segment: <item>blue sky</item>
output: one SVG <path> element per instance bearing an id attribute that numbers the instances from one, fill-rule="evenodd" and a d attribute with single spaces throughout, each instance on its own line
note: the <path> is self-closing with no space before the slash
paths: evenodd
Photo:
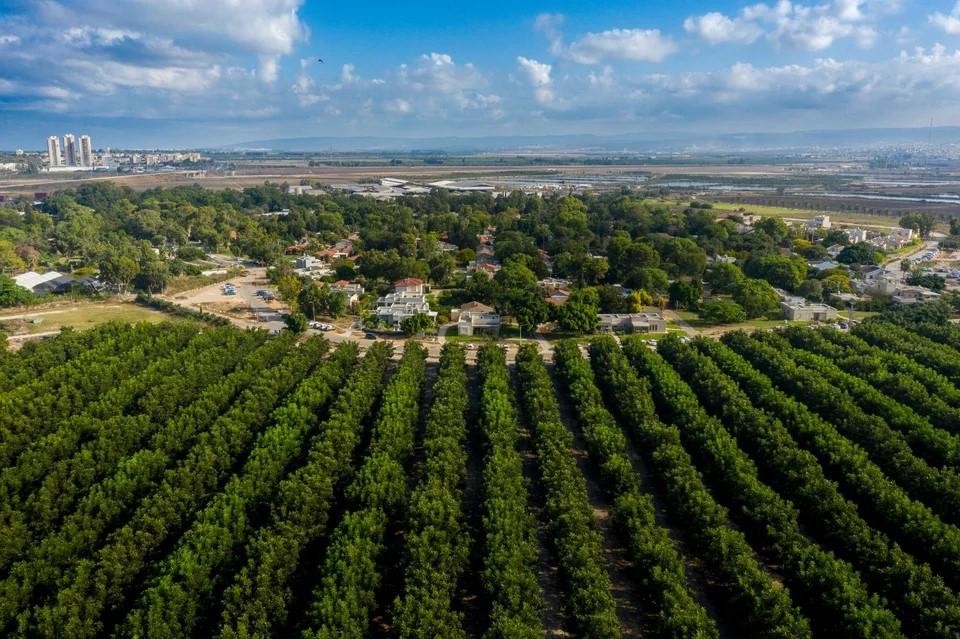
<path id="1" fill-rule="evenodd" d="M 960 125 L 960 0 L 822 0 L 602 2 L 322 2 L 313 0 L 0 0 L 0 148 L 40 148 L 48 134 L 91 133 L 99 147 L 195 147 L 278 137 L 380 135 L 408 137 L 664 131 L 724 132 L 891 126 Z"/>

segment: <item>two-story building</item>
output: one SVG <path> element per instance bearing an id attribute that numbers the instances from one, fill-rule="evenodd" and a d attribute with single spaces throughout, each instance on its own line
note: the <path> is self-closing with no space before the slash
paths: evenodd
<path id="1" fill-rule="evenodd" d="M 666 320 L 658 313 L 633 313 L 631 314 L 599 314 L 600 331 L 611 333 L 666 333 Z"/>

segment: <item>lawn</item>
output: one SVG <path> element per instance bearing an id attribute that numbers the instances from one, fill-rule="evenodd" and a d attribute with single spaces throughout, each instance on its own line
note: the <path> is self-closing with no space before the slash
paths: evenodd
<path id="1" fill-rule="evenodd" d="M 770 217 L 780 217 L 800 219 L 809 219 L 821 215 L 829 215 L 833 223 L 864 226 L 887 227 L 896 227 L 900 218 L 893 216 L 864 214 L 847 211 L 829 211 L 749 204 L 741 204 L 725 202 L 712 202 L 714 209 L 724 211 L 734 211 L 743 208 L 747 213 Z"/>
<path id="2" fill-rule="evenodd" d="M 811 323 L 807 321 L 790 321 L 782 319 L 774 319 L 760 318 L 748 320 L 738 323 L 721 325 L 709 324 L 700 319 L 698 313 L 690 311 L 677 311 L 677 314 L 696 330 L 708 333 L 723 333 L 736 330 L 761 330 L 777 328 L 789 325 L 807 325 Z"/>
<path id="3" fill-rule="evenodd" d="M 64 326 L 71 326 L 79 330 L 90 328 L 109 321 L 132 322 L 158 322 L 171 319 L 170 315 L 129 302 L 114 302 L 110 303 L 84 303 L 56 308 L 19 313 L 0 315 L 0 327 L 10 335 L 18 335 L 44 333 L 58 331 Z"/>

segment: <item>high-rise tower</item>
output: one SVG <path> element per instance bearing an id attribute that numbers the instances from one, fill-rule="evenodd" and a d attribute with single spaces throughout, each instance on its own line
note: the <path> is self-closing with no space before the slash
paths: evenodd
<path id="1" fill-rule="evenodd" d="M 73 134 L 69 133 L 63 136 L 63 140 L 65 160 L 65 166 L 79 166 L 78 157 L 78 150 L 75 139 Z"/>
<path id="2" fill-rule="evenodd" d="M 79 152 L 80 166 L 85 167 L 93 167 L 93 157 L 91 136 L 87 135 L 81 135 L 79 141 Z"/>
<path id="3" fill-rule="evenodd" d="M 52 168 L 63 166 L 63 160 L 59 136 L 50 136 L 48 139 L 48 166 Z"/>

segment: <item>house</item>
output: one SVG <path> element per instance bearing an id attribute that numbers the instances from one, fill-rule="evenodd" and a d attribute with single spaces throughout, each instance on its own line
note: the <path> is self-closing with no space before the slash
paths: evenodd
<path id="1" fill-rule="evenodd" d="M 601 331 L 612 333 L 618 332 L 629 333 L 661 333 L 666 332 L 666 323 L 663 317 L 658 313 L 635 313 L 631 314 L 598 314 Z"/>
<path id="2" fill-rule="evenodd" d="M 824 229 L 826 230 L 831 228 L 830 215 L 819 215 L 808 221 L 807 226 L 808 229 Z"/>
<path id="3" fill-rule="evenodd" d="M 296 269 L 309 270 L 316 270 L 321 268 L 324 266 L 323 262 L 315 257 L 304 254 L 296 259 L 295 263 Z"/>
<path id="4" fill-rule="evenodd" d="M 841 244 L 834 244 L 826 248 L 826 252 L 829 257 L 834 258 L 838 257 L 842 251 L 847 247 Z"/>
<path id="5" fill-rule="evenodd" d="M 821 271 L 830 270 L 843 267 L 842 265 L 836 262 L 830 260 L 826 260 L 820 262 L 809 264 L 810 268 L 811 268 L 819 272 Z"/>
<path id="6" fill-rule="evenodd" d="M 321 250 L 316 253 L 316 257 L 329 261 L 336 259 L 344 259 L 352 256 L 354 248 L 353 241 L 348 239 L 338 240 L 333 246 Z"/>
<path id="7" fill-rule="evenodd" d="M 723 263 L 732 264 L 736 262 L 737 260 L 736 256 L 724 255 L 715 255 L 708 258 L 708 262 L 713 263 Z"/>
<path id="8" fill-rule="evenodd" d="M 739 216 L 742 224 L 746 226 L 752 226 L 758 222 L 763 218 L 759 215 L 751 214 L 741 214 Z"/>
<path id="9" fill-rule="evenodd" d="M 781 309 L 784 319 L 798 321 L 828 321 L 836 318 L 838 314 L 837 309 L 826 304 L 816 303 L 809 303 L 802 299 L 798 302 L 796 298 L 788 300 L 781 301 Z"/>
<path id="10" fill-rule="evenodd" d="M 346 280 L 339 280 L 330 285 L 331 292 L 343 293 L 346 297 L 349 308 L 356 308 L 364 292 L 363 286 L 358 283 L 352 283 Z"/>
<path id="11" fill-rule="evenodd" d="M 847 236 L 851 243 L 857 243 L 866 242 L 868 238 L 868 234 L 865 229 L 857 228 L 843 229 L 843 231 Z"/>
<path id="12" fill-rule="evenodd" d="M 426 298 L 423 281 L 417 278 L 405 278 L 394 283 L 394 292 L 378 299 L 376 313 L 379 320 L 391 325 L 395 326 L 407 318 L 419 314 L 425 314 L 435 319 L 438 313 L 431 310 Z"/>
<path id="13" fill-rule="evenodd" d="M 494 308 L 478 302 L 470 302 L 454 310 L 450 318 L 457 322 L 458 334 L 462 336 L 487 335 L 495 337 L 499 335 L 501 323 L 501 316 L 496 313 Z"/>
<path id="14" fill-rule="evenodd" d="M 560 306 L 566 303 L 570 296 L 570 291 L 560 288 L 559 288 L 548 293 L 548 295 L 544 298 L 547 303 Z"/>
<path id="15" fill-rule="evenodd" d="M 480 244 L 476 250 L 476 254 L 477 258 L 483 257 L 487 257 L 491 258 L 495 257 L 495 252 L 494 248 L 490 245 L 484 244 Z"/>
<path id="16" fill-rule="evenodd" d="M 394 282 L 394 292 L 398 294 L 411 295 L 425 295 L 425 282 L 417 278 L 410 278 L 405 278 Z"/>
<path id="17" fill-rule="evenodd" d="M 460 250 L 458 246 L 454 244 L 444 241 L 438 241 L 438 250 L 442 253 L 454 253 Z"/>
<path id="18" fill-rule="evenodd" d="M 568 290 L 572 286 L 572 282 L 566 279 L 551 277 L 543 279 L 538 282 L 541 288 L 545 291 L 553 291 L 557 289 L 563 289 Z"/>
<path id="19" fill-rule="evenodd" d="M 906 305 L 910 305 L 930 301 L 934 301 L 940 298 L 940 294 L 924 287 L 916 286 L 902 286 L 895 289 L 892 299 L 895 303 Z"/>

